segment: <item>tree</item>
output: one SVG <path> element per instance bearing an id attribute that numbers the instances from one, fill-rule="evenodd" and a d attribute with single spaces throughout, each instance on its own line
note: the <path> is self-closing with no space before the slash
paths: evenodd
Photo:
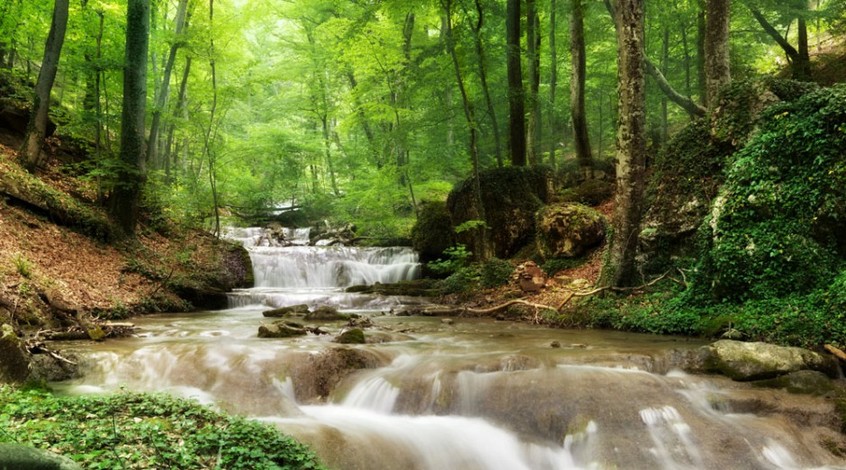
<path id="1" fill-rule="evenodd" d="M 67 26 L 69 2 L 68 0 L 55 0 L 52 21 L 46 44 L 42 63 L 35 89 L 35 96 L 32 107 L 23 146 L 20 155 L 24 165 L 29 171 L 34 171 L 41 164 L 42 148 L 46 134 L 49 119 L 50 97 L 57 72 Z"/>
<path id="2" fill-rule="evenodd" d="M 111 196 L 110 205 L 110 213 L 125 237 L 133 237 L 138 218 L 139 200 L 145 177 L 146 148 L 145 143 L 145 122 L 147 91 L 146 83 L 150 20 L 150 0 L 128 0 L 127 13 L 124 76 L 124 87 L 120 149 L 117 182 Z"/>
<path id="3" fill-rule="evenodd" d="M 529 107 L 529 113 L 527 125 L 527 159 L 530 165 L 538 164 L 540 148 L 539 148 L 541 124 L 539 92 L 540 80 L 540 53 L 541 39 L 539 19 L 535 0 L 526 0 L 526 28 L 527 42 L 526 51 L 528 67 L 528 86 L 527 100 Z"/>
<path id="4" fill-rule="evenodd" d="M 478 72 L 488 114 L 491 121 L 491 125 L 494 138 L 496 160 L 499 167 L 503 167 L 500 132 L 495 106 L 491 97 L 490 88 L 488 84 L 487 62 L 482 41 L 481 33 L 484 23 L 484 11 L 480 0 L 474 0 L 477 17 L 475 22 L 471 21 L 471 29 L 473 33 L 478 66 Z"/>
<path id="5" fill-rule="evenodd" d="M 704 51 L 705 57 L 706 105 L 710 108 L 716 104 L 716 99 L 721 87 L 730 81 L 729 41 L 730 21 L 730 0 L 706 0 L 706 17 Z"/>
<path id="6" fill-rule="evenodd" d="M 613 219 L 613 237 L 610 244 L 609 256 L 603 268 L 600 283 L 604 285 L 617 286 L 632 285 L 635 281 L 635 259 L 641 215 L 644 186 L 646 145 L 645 134 L 645 86 L 643 44 L 644 38 L 644 9 L 643 0 L 617 0 L 615 21 L 617 33 L 618 55 L 618 106 L 617 155 L 615 207 Z"/>
<path id="7" fill-rule="evenodd" d="M 526 166 L 526 144 L 524 94 L 522 79 L 522 72 L 520 48 L 520 0 L 507 0 L 506 23 L 507 65 L 509 113 L 509 143 L 512 166 Z"/>
<path id="8" fill-rule="evenodd" d="M 586 69 L 584 26 L 584 12 L 581 0 L 571 0 L 570 45 L 572 72 L 570 84 L 571 100 L 571 115 L 574 134 L 575 149 L 578 162 L 583 167 L 591 167 L 592 159 L 585 106 L 585 91 Z"/>
<path id="9" fill-rule="evenodd" d="M 781 8 L 787 7 L 785 11 L 780 12 L 784 22 L 789 25 L 795 17 L 797 21 L 797 47 L 793 46 L 776 28 L 767 19 L 758 6 L 752 0 L 747 0 L 746 5 L 762 28 L 783 50 L 791 65 L 793 79 L 807 81 L 811 79 L 811 71 L 808 44 L 807 22 L 806 17 L 808 13 L 808 0 L 792 0 L 788 2 L 778 2 L 786 4 Z"/>

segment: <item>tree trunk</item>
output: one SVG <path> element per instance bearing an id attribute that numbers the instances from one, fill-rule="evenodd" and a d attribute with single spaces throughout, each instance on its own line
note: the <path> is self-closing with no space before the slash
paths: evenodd
<path id="1" fill-rule="evenodd" d="M 481 193 L 480 180 L 480 162 L 478 148 L 478 131 L 476 125 L 475 111 L 466 89 L 457 54 L 452 29 L 452 0 L 442 0 L 442 5 L 445 11 L 446 19 L 444 23 L 445 29 L 444 34 L 448 51 L 451 57 L 457 84 L 461 95 L 464 113 L 469 133 L 468 149 L 470 154 L 473 171 L 473 198 L 477 220 L 487 221 Z M 477 228 L 476 245 L 473 249 L 475 255 L 478 260 L 486 260 L 489 256 L 488 230 L 484 224 Z"/>
<path id="2" fill-rule="evenodd" d="M 583 170 L 592 166 L 592 156 L 589 138 L 585 105 L 586 60 L 585 51 L 584 24 L 584 12 L 581 0 L 571 0 L 571 12 L 570 33 L 571 43 L 570 47 L 572 67 L 572 72 L 570 84 L 571 100 L 571 113 L 574 135 L 574 141 L 577 159 Z"/>
<path id="3" fill-rule="evenodd" d="M 617 184 L 612 238 L 610 242 L 609 256 L 602 272 L 601 285 L 620 287 L 635 284 L 635 259 L 641 215 L 645 173 L 645 85 L 643 48 L 644 32 L 644 9 L 643 0 L 617 0 L 616 16 L 618 53 L 618 78 L 619 84 L 617 146 Z"/>
<path id="4" fill-rule="evenodd" d="M 127 11 L 125 64 L 124 69 L 124 84 L 120 154 L 117 183 L 112 194 L 110 204 L 110 214 L 125 237 L 134 237 L 138 217 L 138 204 L 145 177 L 145 118 L 147 91 L 146 82 L 150 19 L 150 0 L 129 0 Z"/>
<path id="5" fill-rule="evenodd" d="M 507 55 L 508 94 L 509 106 L 509 145 L 512 166 L 526 166 L 526 144 L 524 94 L 522 79 L 522 72 L 520 48 L 520 0 L 507 0 L 506 25 Z"/>
<path id="6" fill-rule="evenodd" d="M 697 60 L 697 78 L 699 97 L 699 101 L 704 107 L 708 108 L 707 97 L 707 92 L 705 70 L 705 63 L 706 13 L 706 9 L 705 0 L 698 0 L 699 11 L 697 17 L 697 34 L 696 38 Z"/>
<path id="7" fill-rule="evenodd" d="M 55 0 L 53 15 L 50 30 L 46 41 L 43 59 L 35 90 L 35 96 L 21 153 L 22 164 L 33 173 L 42 161 L 42 149 L 49 119 L 50 96 L 57 72 L 68 19 L 69 0 Z"/>
<path id="8" fill-rule="evenodd" d="M 717 97 L 721 87 L 730 82 L 729 42 L 730 20 L 730 0 L 706 0 L 705 63 L 706 93 L 706 100 L 709 108 L 715 106 Z"/>
<path id="9" fill-rule="evenodd" d="M 503 167 L 502 149 L 500 131 L 496 111 L 491 96 L 487 78 L 487 63 L 481 38 L 481 31 L 484 24 L 484 11 L 481 4 L 481 0 L 475 0 L 475 6 L 477 14 L 477 21 L 472 26 L 474 41 L 478 63 L 478 71 L 487 109 L 488 114 L 490 118 L 495 145 L 495 155 L 498 167 Z"/>
<path id="10" fill-rule="evenodd" d="M 209 51 L 210 57 L 209 62 L 212 81 L 212 105 L 210 110 L 209 123 L 204 139 L 205 152 L 207 156 L 209 165 L 208 171 L 210 187 L 213 199 L 214 231 L 215 236 L 220 236 L 220 222 L 218 193 L 216 183 L 216 156 L 213 146 L 213 131 L 218 101 L 218 96 L 216 74 L 216 66 L 214 40 L 210 35 L 209 44 Z M 210 28 L 213 32 L 214 0 L 209 0 L 209 20 Z"/>
<path id="11" fill-rule="evenodd" d="M 799 16 L 799 29 L 798 34 L 799 50 L 792 46 L 766 19 L 759 9 L 754 7 L 747 5 L 755 18 L 767 34 L 782 48 L 791 64 L 792 75 L 794 79 L 801 80 L 810 80 L 810 65 L 808 47 L 807 30 L 806 21 L 804 17 L 804 11 Z M 802 9 L 807 11 L 807 4 L 806 0 L 802 0 Z"/>
<path id="12" fill-rule="evenodd" d="M 151 124 L 148 142 L 148 161 L 154 168 L 160 168 L 163 166 L 158 157 L 159 150 L 160 130 L 161 117 L 165 110 L 169 96 L 169 89 L 171 78 L 177 55 L 178 49 L 183 45 L 183 40 L 182 36 L 186 23 L 188 0 L 179 0 L 175 22 L 175 27 L 174 31 L 175 37 L 171 45 L 164 69 L 160 87 L 156 99 L 156 105 L 152 114 Z"/>
<path id="13" fill-rule="evenodd" d="M 540 82 L 540 45 L 541 38 L 538 17 L 535 0 L 526 0 L 527 10 L 526 14 L 527 34 L 527 52 L 529 89 L 527 100 L 529 107 L 529 114 L 527 124 L 527 160 L 530 165 L 537 165 L 539 160 L 540 118 L 539 86 Z"/>
<path id="14" fill-rule="evenodd" d="M 555 115 L 556 91 L 558 78 L 557 71 L 558 60 L 557 55 L 556 33 L 557 27 L 557 0 L 550 0 L 550 27 L 549 38 L 550 60 L 549 95 L 548 125 L 549 129 L 549 165 L 555 168 L 555 154 L 557 139 L 556 137 L 557 133 Z"/>

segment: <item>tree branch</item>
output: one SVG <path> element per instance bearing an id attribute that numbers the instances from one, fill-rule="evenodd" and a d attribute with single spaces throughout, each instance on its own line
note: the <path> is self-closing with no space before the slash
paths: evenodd
<path id="1" fill-rule="evenodd" d="M 747 6 L 755 18 L 767 34 L 772 37 L 775 41 L 784 51 L 792 61 L 796 61 L 798 59 L 799 55 L 798 51 L 771 25 L 757 8 L 747 5 Z"/>
<path id="2" fill-rule="evenodd" d="M 659 87 L 670 100 L 681 107 L 690 114 L 699 117 L 705 116 L 706 112 L 705 108 L 694 101 L 690 98 L 679 93 L 675 90 L 662 73 L 648 58 L 645 58 L 645 64 L 646 72 L 655 80 Z"/>

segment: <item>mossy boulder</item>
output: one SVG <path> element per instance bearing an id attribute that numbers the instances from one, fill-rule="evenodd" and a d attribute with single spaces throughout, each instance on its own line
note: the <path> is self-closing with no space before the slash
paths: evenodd
<path id="1" fill-rule="evenodd" d="M 307 359 L 297 363 L 290 372 L 293 380 L 295 395 L 299 403 L 305 403 L 324 400 L 328 398 L 342 380 L 349 375 L 359 370 L 383 367 L 389 363 L 390 359 L 367 350 L 345 347 L 338 347 L 324 350 L 318 354 L 308 355 Z"/>
<path id="2" fill-rule="evenodd" d="M 536 214 L 536 242 L 539 253 L 545 258 L 578 257 L 602 242 L 605 235 L 605 221 L 601 213 L 589 207 L 574 203 L 566 203 L 546 206 Z"/>
<path id="3" fill-rule="evenodd" d="M 485 171 L 480 174 L 479 182 L 489 234 L 489 253 L 501 259 L 508 259 L 532 240 L 535 227 L 535 213 L 552 198 L 554 191 L 552 170 L 544 167 L 507 167 Z M 474 185 L 474 178 L 469 178 L 454 187 L 447 200 L 452 226 L 458 226 L 465 222 L 480 218 L 475 206 L 473 189 Z M 476 230 L 468 230 L 456 236 L 458 242 L 467 245 L 475 255 L 481 249 L 475 236 Z"/>
<path id="4" fill-rule="evenodd" d="M 0 383 L 14 383 L 26 381 L 30 373 L 30 356 L 25 347 L 23 342 L 15 333 L 12 327 L 4 323 L 0 329 Z"/>
<path id="5" fill-rule="evenodd" d="M 334 339 L 334 342 L 341 344 L 365 344 L 366 342 L 365 334 L 361 328 L 350 328 L 352 329 L 345 330 Z"/>
<path id="6" fill-rule="evenodd" d="M 838 366 L 835 360 L 831 358 L 806 349 L 795 347 L 786 347 L 760 342 L 745 342 L 730 340 L 719 340 L 706 347 L 708 356 L 705 362 L 706 370 L 720 373 L 736 381 L 749 381 L 771 379 L 802 370 L 812 370 L 824 373 L 835 378 L 839 372 Z"/>
<path id="7" fill-rule="evenodd" d="M 309 306 L 306 304 L 298 304 L 296 305 L 287 306 L 261 312 L 263 316 L 269 318 L 276 318 L 300 314 L 305 314 L 309 312 Z"/>
<path id="8" fill-rule="evenodd" d="M 303 336 L 307 334 L 307 330 L 301 325 L 293 322 L 278 321 L 270 324 L 262 324 L 258 330 L 258 338 L 285 338 Z"/>
<path id="9" fill-rule="evenodd" d="M 559 195 L 558 199 L 562 202 L 568 202 L 579 203 L 591 206 L 597 206 L 612 197 L 614 193 L 615 186 L 612 182 L 601 179 L 589 179 L 580 183 L 576 186 L 562 190 Z"/>
<path id="10" fill-rule="evenodd" d="M 419 253 L 421 262 L 433 261 L 441 257 L 444 251 L 455 243 L 450 215 L 445 202 L 437 201 L 421 203 L 417 219 L 411 230 L 412 247 Z"/>
<path id="11" fill-rule="evenodd" d="M 785 389 L 788 393 L 815 395 L 820 396 L 832 393 L 835 389 L 834 384 L 830 378 L 820 371 L 802 370 L 801 371 L 793 372 L 776 378 L 754 382 L 754 385 L 761 387 Z"/>
<path id="12" fill-rule="evenodd" d="M 45 450 L 38 449 L 20 444 L 8 443 L 0 443 L 0 468 L 4 469 L 27 470 L 80 470 L 83 468 L 66 457 L 61 456 Z"/>
<path id="13" fill-rule="evenodd" d="M 316 307 L 314 311 L 310 312 L 305 315 L 305 319 L 311 321 L 330 321 L 345 320 L 349 318 L 349 316 L 340 313 L 336 307 L 325 305 Z"/>

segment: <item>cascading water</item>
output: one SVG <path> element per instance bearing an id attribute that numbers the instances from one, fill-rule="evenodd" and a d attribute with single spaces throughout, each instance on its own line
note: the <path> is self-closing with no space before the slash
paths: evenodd
<path id="1" fill-rule="evenodd" d="M 828 399 L 753 388 L 724 378 L 687 375 L 671 368 L 678 351 L 697 348 L 700 344 L 679 339 L 612 332 L 551 330 L 524 324 L 460 318 L 450 325 L 435 318 L 398 317 L 381 312 L 391 301 L 343 299 L 338 284 L 330 286 L 285 287 L 285 296 L 269 287 L 258 287 L 252 302 L 221 312 L 139 318 L 140 336 L 93 345 L 86 352 L 91 367 L 85 378 L 65 386 L 69 392 L 92 392 L 125 386 L 134 390 L 164 390 L 191 397 L 268 422 L 312 446 L 330 468 L 339 469 L 677 469 L 741 469 L 845 468 L 846 461 L 827 449 L 846 448 Z M 331 335 L 283 339 L 258 339 L 255 333 L 267 305 L 295 303 L 311 295 L 316 304 L 328 299 L 345 309 L 359 309 L 368 302 L 383 302 L 367 313 L 375 325 L 366 334 L 379 343 L 351 346 L 333 344 Z M 412 262 L 403 251 L 363 254 L 350 250 L 334 250 L 327 258 L 347 254 L 350 265 L 376 259 L 378 266 Z M 278 256 L 300 259 L 302 246 L 278 250 Z M 340 322 L 322 324 L 322 328 L 336 333 L 345 326 Z M 303 263 L 305 271 L 324 269 Z M 235 300 L 247 299 L 247 293 L 237 293 Z M 264 248 L 253 248 L 253 254 L 266 253 Z M 306 279 L 319 278 L 308 271 Z"/>

